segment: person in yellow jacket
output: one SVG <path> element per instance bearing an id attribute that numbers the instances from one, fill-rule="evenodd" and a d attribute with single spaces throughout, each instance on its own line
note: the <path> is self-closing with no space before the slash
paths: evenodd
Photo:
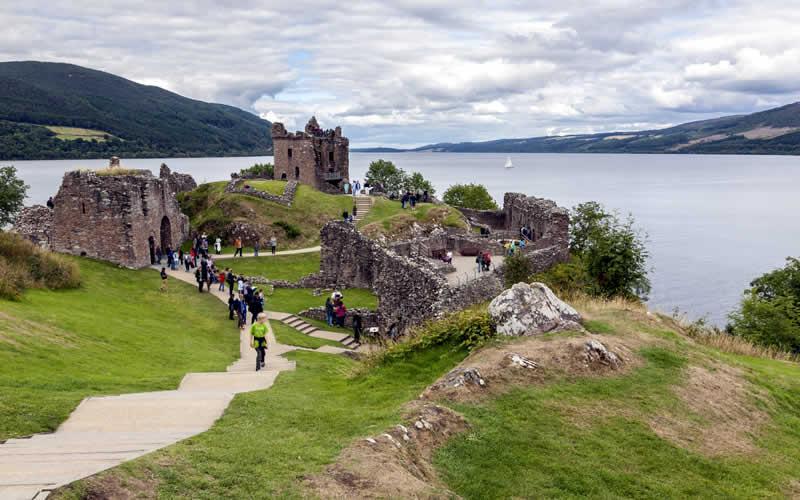
<path id="1" fill-rule="evenodd" d="M 267 334 L 268 332 L 267 317 L 266 313 L 261 312 L 257 317 L 257 321 L 253 323 L 250 330 L 251 338 L 251 346 L 257 351 L 256 371 L 258 371 L 265 366 L 265 358 L 267 346 Z"/>

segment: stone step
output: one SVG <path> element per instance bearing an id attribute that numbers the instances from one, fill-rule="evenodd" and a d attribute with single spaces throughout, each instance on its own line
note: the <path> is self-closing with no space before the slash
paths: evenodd
<path id="1" fill-rule="evenodd" d="M 331 340 L 338 342 L 341 342 L 349 336 L 348 334 L 344 334 L 340 333 L 319 330 L 309 335 L 316 338 Z"/>

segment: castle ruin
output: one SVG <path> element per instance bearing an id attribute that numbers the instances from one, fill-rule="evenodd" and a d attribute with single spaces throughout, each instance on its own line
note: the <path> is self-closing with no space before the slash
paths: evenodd
<path id="1" fill-rule="evenodd" d="M 154 177 L 150 171 L 121 169 L 118 162 L 112 161 L 112 166 L 102 171 L 74 171 L 65 173 L 60 189 L 54 199 L 54 208 L 50 210 L 39 206 L 23 209 L 15 227 L 16 232 L 54 251 L 86 256 L 112 262 L 128 268 L 141 268 L 153 264 L 158 247 L 165 253 L 167 248 L 177 249 L 189 234 L 189 219 L 181 212 L 175 194 L 196 187 L 195 181 L 189 175 L 172 173 L 166 165 L 162 165 L 159 177 Z M 38 224 L 30 224 L 31 215 L 37 215 Z"/>
<path id="2" fill-rule="evenodd" d="M 288 132 L 282 123 L 273 123 L 271 130 L 274 153 L 274 175 L 276 179 L 297 181 L 311 186 L 321 191 L 331 193 L 341 193 L 344 184 L 349 181 L 349 140 L 342 136 L 341 128 L 337 127 L 333 130 L 322 130 L 314 116 L 305 127 L 305 131 Z"/>

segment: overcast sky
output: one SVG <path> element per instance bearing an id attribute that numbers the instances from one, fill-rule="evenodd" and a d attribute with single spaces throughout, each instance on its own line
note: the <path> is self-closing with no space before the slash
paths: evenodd
<path id="1" fill-rule="evenodd" d="M 800 12 L 796 1 L 680 0 L 437 1 L 407 0 L 384 2 L 361 0 L 328 2 L 311 0 L 266 1 L 228 0 L 175 2 L 139 0 L 72 1 L 4 0 L 0 18 L 0 59 L 68 62 L 106 71 L 140 82 L 157 85 L 192 98 L 236 105 L 271 120 L 283 120 L 289 129 L 301 128 L 312 113 L 325 128 L 340 124 L 354 146 L 401 145 L 653 128 L 722 115 L 750 112 L 800 100 Z"/>

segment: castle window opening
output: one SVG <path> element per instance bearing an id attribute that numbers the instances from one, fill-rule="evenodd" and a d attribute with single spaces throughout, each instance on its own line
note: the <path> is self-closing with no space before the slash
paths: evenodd
<path id="1" fill-rule="evenodd" d="M 288 158 L 292 158 L 293 152 L 292 148 L 288 148 Z"/>
<path id="2" fill-rule="evenodd" d="M 300 175 L 300 171 L 299 167 L 295 167 L 295 179 L 299 179 Z"/>
<path id="3" fill-rule="evenodd" d="M 81 208 L 82 214 L 86 214 L 86 211 L 85 204 L 83 201 L 81 204 Z"/>
<path id="4" fill-rule="evenodd" d="M 334 161 L 334 153 L 335 152 L 331 151 L 329 153 L 329 160 L 332 164 Z"/>

